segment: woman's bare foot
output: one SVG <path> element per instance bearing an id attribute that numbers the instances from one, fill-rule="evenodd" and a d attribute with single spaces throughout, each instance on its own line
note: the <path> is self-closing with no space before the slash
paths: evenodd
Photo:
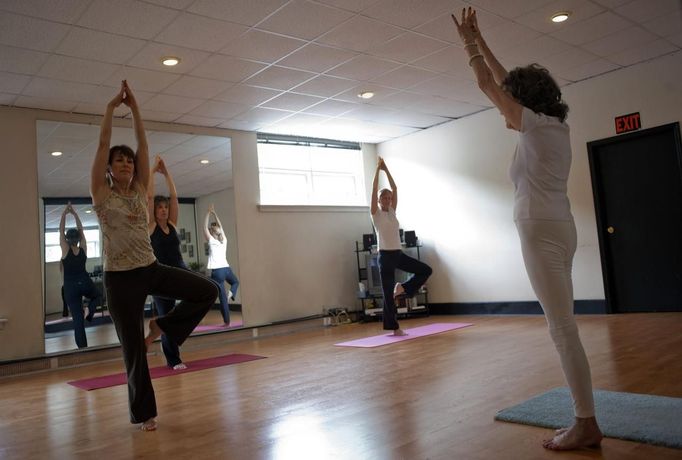
<path id="1" fill-rule="evenodd" d="M 405 290 L 401 283 L 396 283 L 394 287 L 394 292 L 393 294 L 394 298 L 398 297 L 405 294 Z"/>
<path id="2" fill-rule="evenodd" d="M 155 319 L 151 319 L 149 323 L 149 332 L 145 338 L 145 347 L 147 351 L 154 341 L 155 340 L 160 337 L 163 331 L 158 326 Z"/>
<path id="3" fill-rule="evenodd" d="M 155 419 L 156 418 L 151 418 L 144 422 L 143 422 L 140 428 L 143 431 L 155 431 L 157 428 L 157 423 Z"/>
<path id="4" fill-rule="evenodd" d="M 543 447 L 550 450 L 573 450 L 588 447 L 599 447 L 603 436 L 597 424 L 595 417 L 587 418 L 576 418 L 574 425 L 568 428 L 557 430 L 553 439 L 543 441 Z"/>
<path id="5" fill-rule="evenodd" d="M 184 363 L 180 363 L 175 365 L 171 368 L 174 370 L 182 370 L 187 369 L 187 365 L 184 364 Z"/>
<path id="6" fill-rule="evenodd" d="M 399 328 L 397 329 L 395 329 L 392 335 L 395 336 L 406 336 L 407 334 L 406 332 Z"/>

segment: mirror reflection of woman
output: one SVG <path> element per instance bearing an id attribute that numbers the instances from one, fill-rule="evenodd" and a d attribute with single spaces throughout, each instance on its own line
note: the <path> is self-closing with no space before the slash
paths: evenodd
<path id="1" fill-rule="evenodd" d="M 60 262 L 63 274 L 63 280 L 64 298 L 72 317 L 74 328 L 75 340 L 78 348 L 84 348 L 88 346 L 86 337 L 84 319 L 91 322 L 97 309 L 102 303 L 102 294 L 90 277 L 86 269 L 87 253 L 87 243 L 80 218 L 70 203 L 65 208 L 61 216 L 60 225 L 60 243 L 62 254 Z M 65 223 L 68 213 L 74 217 L 77 228 L 71 228 L 65 232 Z M 88 315 L 84 318 L 83 303 L 83 297 L 88 298 Z"/>
<path id="2" fill-rule="evenodd" d="M 149 221 L 149 234 L 154 253 L 159 263 L 187 270 L 188 269 L 182 257 L 180 249 L 180 240 L 176 231 L 179 208 L 177 193 L 174 182 L 161 157 L 157 155 L 150 176 L 147 190 L 148 198 L 148 208 L 150 212 Z M 188 368 L 180 358 L 179 346 L 163 333 L 161 337 L 162 349 L 168 366 L 174 370 L 180 370 Z M 175 299 L 157 296 L 153 296 L 154 304 L 158 315 L 163 316 L 167 315 L 176 303 Z M 159 173 L 164 176 L 169 192 L 169 197 L 154 195 L 154 173 Z"/>
<path id="3" fill-rule="evenodd" d="M 230 326 L 230 317 L 228 297 L 233 301 L 236 297 L 239 285 L 239 280 L 233 272 L 227 261 L 226 255 L 227 251 L 227 240 L 224 233 L 222 225 L 214 209 L 213 203 L 211 204 L 206 215 L 204 225 L 204 235 L 209 247 L 209 254 L 207 268 L 211 270 L 211 278 L 217 283 L 219 290 L 219 299 L 221 312 L 225 326 Z M 225 282 L 230 283 L 230 290 L 228 295 L 225 287 Z M 211 215 L 213 215 L 215 220 L 210 222 Z"/>
<path id="4" fill-rule="evenodd" d="M 179 347 L 208 312 L 218 293 L 215 284 L 207 278 L 187 270 L 158 264 L 150 242 L 147 203 L 147 190 L 150 172 L 147 140 L 137 101 L 127 82 L 123 81 L 120 90 L 108 104 L 101 125 L 98 149 L 92 166 L 91 181 L 91 194 L 103 236 L 104 282 L 109 310 L 121 345 L 127 375 L 130 417 L 131 423 L 140 423 L 143 431 L 157 430 L 157 407 L 147 361 L 147 350 L 154 340 L 164 334 Z M 110 146 L 111 140 L 113 111 L 123 103 L 131 110 L 138 152 L 125 145 Z M 172 298 L 182 300 L 166 315 L 149 320 L 149 334 L 144 337 L 144 307 L 148 295 Z"/>

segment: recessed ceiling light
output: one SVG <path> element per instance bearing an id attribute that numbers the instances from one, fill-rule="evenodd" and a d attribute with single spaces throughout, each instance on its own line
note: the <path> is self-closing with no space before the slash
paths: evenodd
<path id="1" fill-rule="evenodd" d="M 370 91 L 365 91 L 367 92 L 362 92 L 358 94 L 358 98 L 359 97 L 363 99 L 369 99 L 373 97 L 374 95 L 374 93 Z"/>
<path id="2" fill-rule="evenodd" d="M 91 213 L 93 212 L 91 211 L 93 210 L 89 209 L 84 212 L 88 214 Z"/>
<path id="3" fill-rule="evenodd" d="M 203 159 L 199 161 L 201 162 L 199 163 L 204 164 L 209 164 L 209 160 Z"/>
<path id="4" fill-rule="evenodd" d="M 559 23 L 566 21 L 569 17 L 571 13 L 567 11 L 563 11 L 565 12 L 559 12 L 555 14 L 551 17 L 552 22 Z"/>
<path id="5" fill-rule="evenodd" d="M 167 56 L 162 58 L 162 63 L 166 66 L 173 66 L 177 65 L 180 61 L 180 58 L 172 56 Z"/>
<path id="6" fill-rule="evenodd" d="M 63 153 L 60 151 L 54 151 L 50 153 L 52 154 L 50 155 L 57 157 L 62 155 Z"/>

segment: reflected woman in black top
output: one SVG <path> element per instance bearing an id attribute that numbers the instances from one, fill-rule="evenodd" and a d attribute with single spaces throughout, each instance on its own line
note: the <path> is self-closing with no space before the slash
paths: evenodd
<path id="1" fill-rule="evenodd" d="M 63 210 L 60 222 L 60 244 L 62 252 L 61 262 L 64 280 L 63 287 L 65 300 L 73 320 L 75 340 L 78 348 L 84 348 L 88 346 L 86 337 L 84 319 L 91 321 L 98 306 L 102 305 L 102 295 L 91 279 L 86 269 L 87 252 L 87 243 L 84 233 L 82 224 L 77 214 L 70 203 Z M 77 228 L 71 228 L 65 232 L 65 223 L 67 214 L 72 214 L 75 220 Z M 83 297 L 89 298 L 87 318 L 84 318 L 83 305 Z"/>
<path id="2" fill-rule="evenodd" d="M 169 266 L 188 269 L 182 258 L 180 247 L 180 240 L 176 230 L 179 208 L 177 193 L 173 180 L 165 165 L 164 161 L 157 155 L 151 173 L 147 190 L 149 203 L 148 208 L 149 212 L 154 214 L 149 216 L 149 232 L 153 251 L 159 263 Z M 179 370 L 188 368 L 179 357 L 179 346 L 164 334 L 161 337 L 162 349 L 167 361 L 167 366 L 175 370 Z M 165 316 L 174 308 L 176 300 L 157 296 L 153 296 L 155 306 L 158 316 Z M 154 175 L 157 171 L 165 177 L 170 196 L 153 196 L 154 190 Z"/>

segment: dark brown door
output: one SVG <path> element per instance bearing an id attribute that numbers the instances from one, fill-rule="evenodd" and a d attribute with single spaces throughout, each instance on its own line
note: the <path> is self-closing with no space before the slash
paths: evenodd
<path id="1" fill-rule="evenodd" d="M 682 151 L 679 122 L 587 143 L 592 180 L 607 306 L 608 311 L 614 313 L 629 312 L 682 311 Z"/>

